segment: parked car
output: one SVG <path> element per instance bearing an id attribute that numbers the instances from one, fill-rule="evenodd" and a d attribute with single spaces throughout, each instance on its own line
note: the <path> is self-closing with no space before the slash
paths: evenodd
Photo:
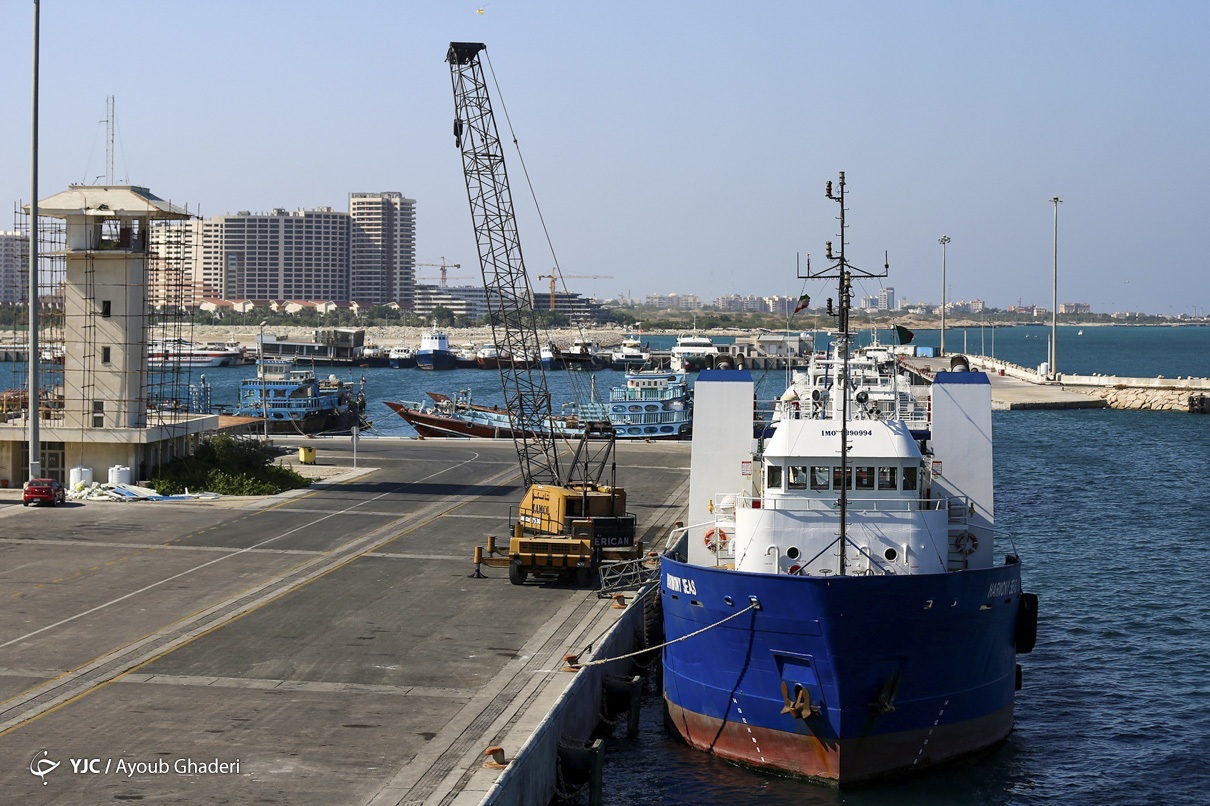
<path id="1" fill-rule="evenodd" d="M 26 482 L 23 486 L 23 505 L 27 506 L 31 503 L 46 503 L 52 506 L 65 501 L 65 488 L 57 480 L 46 478 L 34 478 Z"/>

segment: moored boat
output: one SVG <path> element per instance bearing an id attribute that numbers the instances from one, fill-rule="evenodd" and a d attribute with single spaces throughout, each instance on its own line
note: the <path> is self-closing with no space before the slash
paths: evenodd
<path id="1" fill-rule="evenodd" d="M 609 360 L 609 367 L 614 370 L 627 371 L 640 369 L 650 363 L 651 355 L 637 336 L 633 335 L 625 337 L 618 348 L 610 353 Z"/>
<path id="2" fill-rule="evenodd" d="M 458 390 L 454 397 L 431 391 L 426 393 L 432 402 L 402 401 L 383 401 L 385 405 L 411 425 L 421 437 L 513 438 L 514 433 L 507 410 L 496 406 L 484 406 L 473 402 L 471 389 Z M 545 430 L 560 438 L 579 438 L 583 430 L 577 417 L 553 417 Z"/>
<path id="3" fill-rule="evenodd" d="M 181 338 L 160 338 L 151 342 L 148 347 L 148 369 L 163 369 L 175 367 L 209 367 L 232 366 L 244 363 L 244 350 L 236 343 L 213 343 L 205 345 L 198 345 Z"/>
<path id="4" fill-rule="evenodd" d="M 611 389 L 608 403 L 566 404 L 561 415 L 553 417 L 546 430 L 561 438 L 580 438 L 586 421 L 610 423 L 617 438 L 621 440 L 666 440 L 687 439 L 692 431 L 692 392 L 683 375 L 665 372 L 627 373 L 625 384 Z M 383 401 L 387 406 L 425 437 L 448 436 L 491 438 L 511 438 L 514 433 L 506 410 L 496 406 L 486 406 L 474 403 L 470 389 L 463 389 L 453 397 L 437 392 L 426 392 L 432 402 L 410 401 Z"/>
<path id="5" fill-rule="evenodd" d="M 435 327 L 422 333 L 419 347 L 415 354 L 416 367 L 425 370 L 450 370 L 456 368 L 455 354 L 450 348 L 447 333 Z"/>
<path id="6" fill-rule="evenodd" d="M 311 368 L 296 367 L 291 361 L 263 359 L 257 363 L 257 377 L 241 380 L 239 403 L 233 414 L 240 416 L 265 418 L 269 433 L 288 434 L 303 434 L 348 432 L 355 424 L 365 427 L 369 425 L 361 416 L 365 406 L 364 384 L 341 380 L 333 374 L 321 380 Z"/>
<path id="7" fill-rule="evenodd" d="M 637 371 L 627 373 L 624 384 L 610 388 L 608 408 L 608 417 L 619 439 L 638 439 L 657 440 L 688 439 L 692 433 L 693 404 L 692 391 L 684 374 L 660 371 Z"/>
<path id="8" fill-rule="evenodd" d="M 561 368 L 569 370 L 593 371 L 605 368 L 607 362 L 603 356 L 600 345 L 586 338 L 575 338 L 571 346 L 567 348 L 555 348 L 555 357 L 556 368 Z"/>
<path id="9" fill-rule="evenodd" d="M 695 372 L 715 367 L 720 354 L 718 348 L 709 337 L 697 333 L 696 328 L 692 334 L 682 334 L 678 336 L 675 344 L 671 349 L 671 367 L 674 372 Z"/>
<path id="10" fill-rule="evenodd" d="M 691 746 L 749 765 L 842 784 L 919 771 L 995 745 L 1012 731 L 1014 695 L 1022 680 L 1016 654 L 1031 651 L 1036 633 L 1036 597 L 1021 591 L 1021 561 L 1013 550 L 995 562 L 990 385 L 986 374 L 968 371 L 961 361 L 935 376 L 921 423 L 900 418 L 900 396 L 887 396 L 887 406 L 871 404 L 872 381 L 854 361 L 847 323 L 853 270 L 841 251 L 837 265 L 809 277 L 840 279 L 840 329 L 828 365 L 807 376 L 832 381 L 813 385 L 809 406 L 797 390 L 779 402 L 779 418 L 752 438 L 754 384 L 747 370 L 702 372 L 697 381 L 687 523 L 661 561 L 661 603 L 664 615 L 664 695 L 672 723 Z M 843 173 L 839 199 L 844 236 Z"/>
<path id="11" fill-rule="evenodd" d="M 403 345 L 399 345 L 389 349 L 387 354 L 389 366 L 393 368 L 412 368 L 416 366 L 416 351 Z"/>

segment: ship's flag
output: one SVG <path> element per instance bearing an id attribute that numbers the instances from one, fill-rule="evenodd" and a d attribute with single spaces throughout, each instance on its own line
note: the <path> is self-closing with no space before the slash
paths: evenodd
<path id="1" fill-rule="evenodd" d="M 810 298 L 808 294 L 802 294 L 799 298 L 794 313 L 797 313 L 805 309 L 809 306 Z"/>
<path id="2" fill-rule="evenodd" d="M 910 343 L 914 338 L 914 333 L 905 327 L 899 325 L 895 325 L 896 334 L 901 345 Z"/>

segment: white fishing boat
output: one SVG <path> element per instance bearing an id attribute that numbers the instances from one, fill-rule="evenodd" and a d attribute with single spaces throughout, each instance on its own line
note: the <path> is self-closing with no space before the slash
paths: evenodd
<path id="1" fill-rule="evenodd" d="M 714 368 L 720 354 L 718 348 L 709 337 L 697 334 L 696 327 L 692 334 L 682 334 L 678 336 L 675 344 L 671 350 L 671 369 L 675 372 L 695 372 L 704 369 Z"/>

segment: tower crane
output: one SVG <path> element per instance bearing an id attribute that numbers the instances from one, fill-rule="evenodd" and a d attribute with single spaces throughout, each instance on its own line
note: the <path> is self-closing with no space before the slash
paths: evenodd
<path id="1" fill-rule="evenodd" d="M 485 44 L 452 42 L 447 52 L 455 106 L 453 135 L 461 156 L 495 347 L 515 360 L 498 362 L 502 387 L 526 495 L 515 512 L 507 558 L 497 558 L 491 542 L 485 565 L 508 566 L 510 581 L 522 585 L 530 574 L 574 574 L 579 585 L 589 584 L 593 570 L 605 559 L 632 560 L 642 557 L 642 543 L 636 539 L 634 515 L 627 515 L 625 491 L 615 486 L 614 434 L 609 423 L 582 422 L 582 435 L 569 462 L 562 465 L 545 374 L 531 359 L 539 355 L 540 344 L 529 279 L 525 269 L 501 143 L 492 109 L 481 56 Z M 607 466 L 609 483 L 600 483 Z"/>
<path id="2" fill-rule="evenodd" d="M 612 275 L 570 275 L 564 274 L 556 267 L 551 275 L 538 275 L 537 279 L 550 279 L 549 311 L 555 311 L 555 306 L 556 285 L 559 278 L 568 279 L 613 279 Z"/>
<path id="3" fill-rule="evenodd" d="M 461 268 L 461 264 L 455 263 L 451 264 L 447 264 L 446 259 L 442 256 L 439 263 L 419 263 L 414 265 L 418 267 L 436 267 L 440 268 L 440 287 L 447 287 L 447 270 L 450 268 Z"/>

